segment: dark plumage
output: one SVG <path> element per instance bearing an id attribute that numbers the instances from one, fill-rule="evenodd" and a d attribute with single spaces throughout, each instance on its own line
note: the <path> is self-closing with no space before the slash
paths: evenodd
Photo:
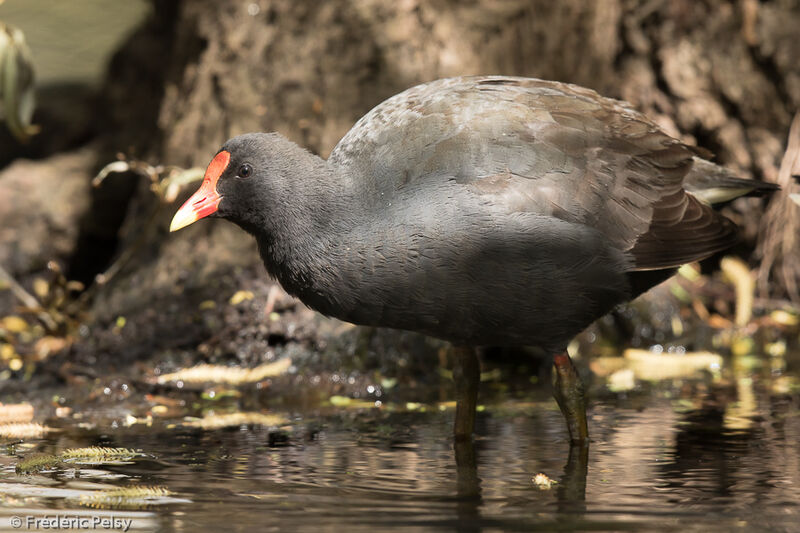
<path id="1" fill-rule="evenodd" d="M 255 236 L 267 269 L 287 290 L 318 311 L 353 323 L 413 330 L 464 345 L 537 345 L 554 353 L 563 350 L 572 337 L 603 314 L 669 276 L 677 266 L 706 257 L 733 244 L 736 226 L 686 190 L 687 173 L 697 194 L 717 188 L 737 189 L 751 183 L 754 191 L 762 185 L 733 178 L 714 164 L 695 157 L 696 151 L 666 134 L 654 123 L 625 104 L 577 86 L 533 79 L 502 77 L 469 77 L 440 80 L 414 87 L 383 102 L 358 121 L 324 161 L 276 134 L 247 134 L 229 140 L 221 150 L 231 155 L 215 185 L 220 200 L 215 214 L 235 222 Z M 245 164 L 250 166 L 248 177 L 236 177 Z"/>

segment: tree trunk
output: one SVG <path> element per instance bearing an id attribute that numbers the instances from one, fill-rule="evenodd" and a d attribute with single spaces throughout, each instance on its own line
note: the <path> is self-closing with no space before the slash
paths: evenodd
<path id="1" fill-rule="evenodd" d="M 470 1 L 294 0 L 154 0 L 155 14 L 116 57 L 105 91 L 109 115 L 108 148 L 179 166 L 204 166 L 227 138 L 249 131 L 276 131 L 324 156 L 361 115 L 384 99 L 412 85 L 442 77 L 472 74 L 501 74 L 538 77 L 576 83 L 631 102 L 674 136 L 716 152 L 718 161 L 744 176 L 776 182 L 791 117 L 800 107 L 800 41 L 796 38 L 800 20 L 799 1 L 654 0 L 647 2 L 628 0 L 474 0 Z M 121 250 L 137 242 L 138 252 L 113 282 L 99 291 L 93 311 L 108 321 L 116 316 L 174 304 L 173 293 L 189 290 L 195 304 L 241 285 L 243 275 L 264 276 L 250 236 L 209 221 L 168 237 L 165 230 L 175 206 L 162 207 L 148 223 L 155 200 L 145 183 L 138 190 L 122 229 Z M 742 225 L 751 251 L 766 200 L 750 199 L 737 202 L 725 212 Z M 784 231 L 798 233 L 798 217 L 792 217 Z M 162 328 L 175 329 L 170 320 L 162 320 Z"/>

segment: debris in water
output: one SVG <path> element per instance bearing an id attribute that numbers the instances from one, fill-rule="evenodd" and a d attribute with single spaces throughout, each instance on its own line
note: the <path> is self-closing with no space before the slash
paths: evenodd
<path id="1" fill-rule="evenodd" d="M 16 465 L 15 470 L 17 474 L 27 474 L 39 472 L 45 470 L 50 470 L 59 465 L 60 461 L 59 457 L 47 454 L 36 454 L 22 460 Z"/>
<path id="2" fill-rule="evenodd" d="M 549 490 L 553 485 L 558 483 L 558 481 L 553 480 L 543 473 L 538 473 L 532 478 L 532 482 L 536 485 L 535 486 L 541 490 Z"/>
<path id="3" fill-rule="evenodd" d="M 76 501 L 82 505 L 94 508 L 131 509 L 145 508 L 154 505 L 175 502 L 175 498 L 169 498 L 172 494 L 167 488 L 159 486 L 135 486 L 95 491 L 94 493 L 81 495 Z"/>
<path id="4" fill-rule="evenodd" d="M 619 370 L 610 375 L 608 379 L 608 388 L 613 392 L 624 392 L 629 391 L 635 388 L 635 375 L 633 369 L 625 369 Z"/>
<path id="5" fill-rule="evenodd" d="M 657 352 L 647 350 L 630 348 L 624 351 L 622 357 L 605 356 L 594 359 L 590 364 L 591 370 L 596 374 L 602 376 L 609 376 L 610 388 L 612 376 L 615 384 L 620 387 L 619 391 L 626 390 L 626 386 L 631 384 L 631 377 L 640 380 L 653 381 L 689 377 L 703 370 L 714 372 L 719 371 L 723 363 L 722 355 L 703 351 L 679 353 Z M 629 370 L 632 374 L 624 373 Z"/>
<path id="6" fill-rule="evenodd" d="M 702 370 L 713 371 L 718 371 L 724 362 L 721 355 L 709 352 L 686 352 L 682 354 L 655 353 L 648 350 L 634 349 L 626 349 L 622 356 L 627 360 L 627 366 L 632 369 L 638 379 L 653 381 L 678 378 L 690 376 Z"/>
<path id="7" fill-rule="evenodd" d="M 40 438 L 51 432 L 58 431 L 58 430 L 36 423 L 12 423 L 10 424 L 4 424 L 0 425 L 0 437 L 11 439 L 23 439 Z"/>
<path id="8" fill-rule="evenodd" d="M 289 420 L 281 415 L 258 413 L 260 412 L 237 412 L 221 415 L 208 415 L 200 419 L 190 419 L 184 422 L 182 426 L 210 430 L 247 425 L 257 425 L 269 427 L 276 427 L 288 424 Z"/>
<path id="9" fill-rule="evenodd" d="M 162 375 L 158 377 L 157 382 L 161 384 L 172 382 L 197 383 L 224 383 L 234 385 L 257 382 L 269 377 L 277 376 L 286 372 L 291 367 L 291 358 L 284 358 L 277 361 L 267 363 L 251 369 L 218 365 L 202 364 L 175 372 Z"/>
<path id="10" fill-rule="evenodd" d="M 355 409 L 370 408 L 376 407 L 374 400 L 366 400 L 356 399 L 338 395 L 334 395 L 329 398 L 329 403 L 333 406 L 343 408 L 351 408 Z"/>
<path id="11" fill-rule="evenodd" d="M 143 454 L 131 449 L 119 447 L 108 447 L 95 446 L 91 447 L 66 449 L 60 456 L 63 461 L 68 462 L 86 464 L 118 464 L 127 462 L 136 457 L 143 456 Z"/>
<path id="12" fill-rule="evenodd" d="M 34 413 L 34 409 L 32 405 L 25 403 L 20 404 L 0 404 L 0 424 L 6 424 L 26 422 L 25 423 L 32 421 Z"/>

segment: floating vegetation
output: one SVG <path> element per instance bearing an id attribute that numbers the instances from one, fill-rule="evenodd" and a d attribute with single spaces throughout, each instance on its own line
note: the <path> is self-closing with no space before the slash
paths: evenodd
<path id="1" fill-rule="evenodd" d="M 0 425 L 16 423 L 26 423 L 32 421 L 34 414 L 34 409 L 32 405 L 25 403 L 21 404 L 0 404 Z"/>
<path id="2" fill-rule="evenodd" d="M 220 415 L 211 414 L 206 416 L 201 419 L 190 419 L 184 422 L 183 426 L 203 429 L 208 430 L 220 429 L 228 427 L 236 427 L 246 425 L 257 425 L 269 427 L 276 427 L 288 424 L 289 420 L 281 415 L 258 413 L 260 412 L 237 412 Z"/>
<path id="3" fill-rule="evenodd" d="M 134 458 L 144 456 L 144 454 L 131 449 L 93 446 L 95 447 L 76 448 L 68 449 L 57 455 L 47 454 L 35 454 L 21 460 L 16 466 L 16 473 L 32 473 L 55 468 L 65 463 L 72 464 L 112 464 L 119 465 L 132 463 Z"/>
<path id="4" fill-rule="evenodd" d="M 6 123 L 9 130 L 19 141 L 25 142 L 40 130 L 31 123 L 35 105 L 33 61 L 22 31 L 14 27 L 0 23 L 0 116 Z"/>
<path id="5" fill-rule="evenodd" d="M 58 456 L 47 454 L 35 454 L 22 460 L 15 466 L 16 473 L 21 474 L 28 474 L 52 469 L 58 466 L 62 462 Z"/>
<path id="6" fill-rule="evenodd" d="M 553 485 L 559 482 L 550 478 L 546 474 L 542 473 L 538 473 L 531 479 L 535 486 L 541 490 L 549 490 Z"/>
<path id="7" fill-rule="evenodd" d="M 226 389 L 213 389 L 205 390 L 201 395 L 201 399 L 209 401 L 219 401 L 228 398 L 237 398 L 241 397 L 241 392 L 236 389 Z"/>
<path id="8" fill-rule="evenodd" d="M 34 415 L 34 409 L 32 405 L 26 403 L 16 404 L 0 404 L 0 438 L 19 440 L 44 437 L 48 432 L 57 431 L 56 429 L 36 423 L 31 422 Z"/>
<path id="9" fill-rule="evenodd" d="M 701 371 L 717 372 L 722 367 L 723 359 L 721 355 L 709 352 L 686 352 L 682 354 L 672 353 L 655 353 L 647 350 L 629 349 L 623 353 L 623 357 L 628 360 L 629 365 L 638 379 L 654 381 L 666 379 L 671 379 L 689 376 Z"/>
<path id="10" fill-rule="evenodd" d="M 368 400 L 356 399 L 338 395 L 335 395 L 330 397 L 328 401 L 332 406 L 340 408 L 351 408 L 355 409 L 370 408 L 376 407 L 376 402 L 373 400 Z"/>
<path id="11" fill-rule="evenodd" d="M 37 423 L 12 423 L 0 425 L 0 437 L 10 439 L 20 439 L 41 438 L 50 432 L 57 431 L 55 428 L 51 428 Z"/>
<path id="12" fill-rule="evenodd" d="M 123 464 L 130 463 L 132 459 L 145 455 L 132 449 L 117 447 L 96 447 L 76 448 L 68 449 L 60 454 L 60 458 L 65 462 L 85 464 Z"/>
<path id="13" fill-rule="evenodd" d="M 660 353 L 653 351 L 638 349 L 626 349 L 622 357 L 597 357 L 590 362 L 590 367 L 595 374 L 602 376 L 613 376 L 609 383 L 616 391 L 630 390 L 633 386 L 632 378 L 648 381 L 654 381 L 690 377 L 702 371 L 719 372 L 723 364 L 723 359 L 721 355 L 710 352 Z"/>
<path id="14" fill-rule="evenodd" d="M 77 498 L 77 502 L 82 505 L 98 509 L 137 509 L 146 508 L 155 505 L 162 505 L 176 500 L 169 497 L 173 494 L 166 488 L 159 486 L 134 486 L 97 491 L 90 494 L 84 494 Z"/>
<path id="15" fill-rule="evenodd" d="M 236 385 L 258 382 L 266 378 L 284 374 L 292 365 L 290 358 L 284 358 L 274 362 L 267 363 L 251 369 L 217 365 L 202 364 L 175 372 L 159 376 L 157 382 L 161 384 L 172 382 L 197 383 L 221 383 Z"/>
<path id="16" fill-rule="evenodd" d="M 629 368 L 624 368 L 612 373 L 608 378 L 607 383 L 609 390 L 616 393 L 628 391 L 634 389 L 636 385 L 635 378 L 635 374 L 633 370 Z"/>

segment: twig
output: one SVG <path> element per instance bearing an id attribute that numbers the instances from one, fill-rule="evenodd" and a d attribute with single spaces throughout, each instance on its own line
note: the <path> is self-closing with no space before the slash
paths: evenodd
<path id="1" fill-rule="evenodd" d="M 0 265 L 0 278 L 8 284 L 13 294 L 22 302 L 25 307 L 32 309 L 43 309 L 43 307 L 35 297 L 29 293 Z M 52 317 L 44 311 L 37 311 L 36 314 L 39 320 L 43 322 L 51 331 L 55 331 L 58 327 Z"/>
<path id="2" fill-rule="evenodd" d="M 151 210 L 143 224 L 142 230 L 129 246 L 125 248 L 106 270 L 96 276 L 94 282 L 81 296 L 81 301 L 85 303 L 91 300 L 98 288 L 107 284 L 133 259 L 135 255 L 150 237 L 153 229 L 157 227 L 158 216 L 164 205 L 173 202 L 184 185 L 203 179 L 204 170 L 197 168 L 183 169 L 178 167 L 161 165 L 153 166 L 145 162 L 136 160 L 128 161 L 120 159 L 105 166 L 92 181 L 93 186 L 98 187 L 111 173 L 133 172 L 150 180 L 151 184 L 150 188 L 160 200 Z M 164 178 L 159 177 L 166 174 Z"/>

